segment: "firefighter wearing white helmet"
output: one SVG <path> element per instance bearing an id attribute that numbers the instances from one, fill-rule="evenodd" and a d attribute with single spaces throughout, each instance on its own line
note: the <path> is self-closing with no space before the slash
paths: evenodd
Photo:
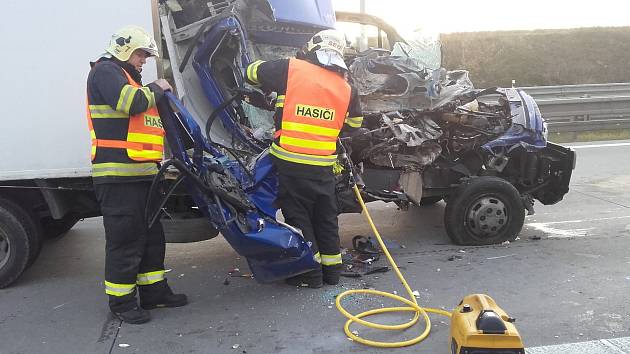
<path id="1" fill-rule="evenodd" d="M 108 48 L 106 50 L 107 52 L 121 61 L 127 61 L 135 50 L 141 49 L 148 53 L 151 56 L 159 57 L 157 45 L 153 37 L 145 31 L 142 27 L 130 25 L 122 28 L 112 35 Z"/>
<path id="2" fill-rule="evenodd" d="M 171 87 L 166 80 L 160 79 L 146 85 L 142 84 L 141 70 L 148 57 L 158 56 L 157 46 L 153 38 L 142 27 L 127 26 L 115 32 L 105 53 L 92 65 L 87 82 L 87 117 L 91 138 L 92 179 L 96 196 L 102 213 L 106 239 L 104 292 L 108 295 L 110 311 L 122 321 L 135 324 L 150 321 L 149 308 L 184 306 L 187 302 L 186 295 L 173 293 L 166 281 L 164 264 L 165 240 L 162 225 L 158 222 L 148 229 L 144 214 L 145 206 L 152 181 L 158 170 L 158 163 L 163 159 L 164 143 L 164 131 L 156 105 Z M 135 293 L 139 293 L 140 305 Z"/>
<path id="3" fill-rule="evenodd" d="M 309 243 L 318 266 L 311 271 L 285 280 L 290 285 L 305 285 L 312 288 L 322 287 L 324 283 L 332 285 L 339 283 L 342 263 L 338 230 L 338 208 L 335 190 L 335 175 L 333 169 L 337 162 L 337 139 L 340 134 L 349 134 L 361 127 L 363 119 L 357 91 L 346 81 L 347 67 L 343 60 L 343 51 L 346 45 L 345 36 L 336 30 L 325 30 L 314 35 L 297 54 L 295 58 L 266 61 L 259 60 L 247 65 L 246 76 L 249 83 L 260 87 L 264 92 L 277 92 L 274 117 L 276 132 L 269 151 L 278 174 L 279 187 L 276 201 L 281 209 L 286 222 L 300 229 L 305 239 Z M 250 97 L 250 103 L 256 101 Z"/>
<path id="4" fill-rule="evenodd" d="M 344 34 L 336 30 L 329 29 L 321 31 L 314 35 L 306 44 L 306 54 L 314 54 L 320 64 L 327 66 L 336 66 L 347 71 L 347 67 L 343 58 L 344 50 L 347 46 L 347 42 Z"/>

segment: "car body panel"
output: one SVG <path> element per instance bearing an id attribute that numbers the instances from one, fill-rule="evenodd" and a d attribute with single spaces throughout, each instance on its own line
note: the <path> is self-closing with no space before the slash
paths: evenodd
<path id="1" fill-rule="evenodd" d="M 275 193 L 277 183 L 275 174 L 270 173 L 270 163 L 264 156 L 256 161 L 260 165 L 254 178 L 247 179 L 239 164 L 225 155 L 205 139 L 199 126 L 183 104 L 173 94 L 166 92 L 167 101 L 159 103 L 159 109 L 173 156 L 165 165 L 171 163 L 179 170 L 183 183 L 201 211 L 221 233 L 235 251 L 246 258 L 256 280 L 263 283 L 273 282 L 315 269 L 318 265 L 315 261 L 311 248 L 301 235 L 300 231 L 275 219 L 275 209 L 272 204 L 273 200 L 267 196 Z M 230 200 L 238 200 L 247 207 L 240 207 Z M 189 138 L 192 146 L 184 142 L 184 138 Z"/>

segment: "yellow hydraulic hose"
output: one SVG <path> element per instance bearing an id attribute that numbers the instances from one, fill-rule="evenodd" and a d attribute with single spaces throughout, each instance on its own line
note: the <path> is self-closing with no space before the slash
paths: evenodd
<path id="1" fill-rule="evenodd" d="M 382 250 L 390 263 L 396 274 L 408 293 L 409 299 L 393 294 L 381 291 L 365 289 L 357 290 L 348 290 L 338 295 L 336 299 L 336 308 L 348 319 L 344 326 L 344 331 L 347 336 L 355 341 L 366 345 L 383 348 L 392 348 L 409 346 L 420 342 L 428 336 L 430 331 L 431 325 L 427 312 L 451 317 L 451 313 L 445 310 L 420 307 L 411 289 L 392 257 L 384 243 L 367 209 L 356 183 L 353 188 L 357 198 L 374 233 Z M 398 342 L 383 342 L 370 340 L 362 338 L 352 333 L 349 326 L 354 322 L 358 323 L 370 328 L 389 330 L 403 330 L 412 326 L 417 323 L 420 316 L 422 316 L 426 324 L 424 331 L 417 337 L 409 340 Z M 354 315 L 345 310 L 341 304 L 342 298 L 352 294 L 370 294 L 390 298 L 401 302 L 407 305 L 402 307 L 394 307 L 374 309 Z M 367 321 L 361 318 L 377 314 L 385 313 L 387 312 L 414 312 L 414 317 L 408 322 L 396 325 L 385 325 Z"/>

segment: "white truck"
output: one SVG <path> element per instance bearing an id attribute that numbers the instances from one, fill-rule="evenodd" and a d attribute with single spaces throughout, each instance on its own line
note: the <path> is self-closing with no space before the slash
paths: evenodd
<path id="1" fill-rule="evenodd" d="M 0 23 L 2 53 L 0 57 L 2 83 L 0 101 L 3 107 L 0 130 L 0 159 L 3 163 L 0 169 L 0 289 L 9 285 L 37 258 L 45 237 L 56 237 L 65 233 L 80 219 L 101 215 L 91 187 L 90 139 L 86 117 L 86 80 L 90 65 L 104 51 L 113 32 L 124 25 L 133 24 L 152 30 L 156 2 L 146 1 L 112 0 L 104 2 L 9 0 L 3 2 L 4 19 Z M 205 219 L 195 217 L 188 212 L 176 212 L 188 208 L 175 201 L 177 211 L 169 214 L 175 218 L 181 216 L 187 219 L 181 224 L 174 220 L 164 222 L 168 241 L 194 241 L 198 229 L 206 239 L 216 234 Z M 145 83 L 157 79 L 157 61 L 149 60 L 142 74 Z"/>

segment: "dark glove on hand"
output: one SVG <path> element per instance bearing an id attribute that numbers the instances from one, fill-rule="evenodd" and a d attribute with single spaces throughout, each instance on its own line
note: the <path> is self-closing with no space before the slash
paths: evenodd
<path id="1" fill-rule="evenodd" d="M 254 106 L 263 109 L 272 111 L 276 108 L 268 101 L 266 96 L 262 93 L 258 91 L 250 91 L 244 95 L 245 97 L 245 101 Z"/>

